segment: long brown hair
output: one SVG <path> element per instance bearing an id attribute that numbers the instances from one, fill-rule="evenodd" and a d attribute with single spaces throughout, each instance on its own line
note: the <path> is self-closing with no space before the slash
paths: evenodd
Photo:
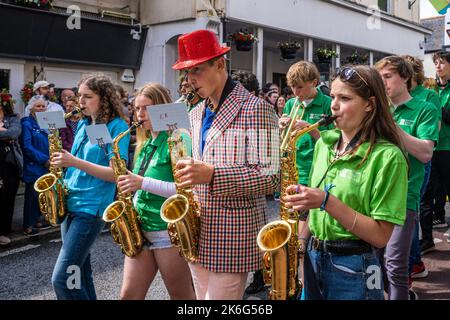
<path id="1" fill-rule="evenodd" d="M 135 103 L 137 97 L 141 95 L 151 100 L 153 104 L 164 104 L 172 102 L 168 89 L 159 84 L 155 83 L 148 83 L 142 87 L 135 93 L 135 97 L 134 101 Z M 145 142 L 150 138 L 151 134 L 150 130 L 146 130 L 142 126 L 137 128 L 136 133 L 136 141 L 135 160 L 136 160 Z"/>
<path id="2" fill-rule="evenodd" d="M 99 96 L 100 100 L 99 104 L 100 104 L 99 114 L 97 117 L 98 122 L 103 123 L 107 123 L 111 120 L 117 117 L 124 119 L 124 115 L 122 109 L 122 105 L 116 92 L 116 88 L 109 78 L 101 74 L 94 75 L 89 75 L 81 80 L 77 86 L 85 85 L 92 91 Z"/>
<path id="3" fill-rule="evenodd" d="M 362 121 L 357 131 L 359 135 L 359 139 L 358 144 L 368 141 L 370 146 L 361 164 L 367 159 L 375 144 L 380 138 L 388 141 L 397 146 L 402 150 L 404 149 L 399 135 L 397 131 L 397 126 L 390 111 L 389 101 L 387 96 L 382 78 L 376 69 L 366 66 L 359 65 L 348 67 L 356 71 L 349 79 L 343 79 L 340 72 L 333 77 L 332 81 L 338 78 L 343 82 L 350 87 L 352 91 L 365 100 L 369 101 L 369 98 L 374 97 L 375 103 L 371 111 L 369 111 Z"/>

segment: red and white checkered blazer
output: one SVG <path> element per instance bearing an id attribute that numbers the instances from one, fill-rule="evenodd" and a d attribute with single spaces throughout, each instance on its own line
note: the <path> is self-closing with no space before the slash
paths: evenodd
<path id="1" fill-rule="evenodd" d="M 272 194 L 277 190 L 279 182 L 279 134 L 278 121 L 273 107 L 249 93 L 242 85 L 238 83 L 221 106 L 210 128 L 205 144 L 203 155 L 200 154 L 202 120 L 205 109 L 204 102 L 189 113 L 192 127 L 192 143 L 194 159 L 205 161 L 215 166 L 213 180 L 209 185 L 197 185 L 194 189 L 199 201 L 201 213 L 201 226 L 198 263 L 208 270 L 215 272 L 247 272 L 261 269 L 261 252 L 257 245 L 257 234 L 267 221 L 266 212 L 266 194 Z"/>

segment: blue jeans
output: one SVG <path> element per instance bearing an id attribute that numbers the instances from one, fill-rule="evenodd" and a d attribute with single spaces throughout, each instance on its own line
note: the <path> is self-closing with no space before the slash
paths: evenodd
<path id="1" fill-rule="evenodd" d="M 58 258 L 53 271 L 52 280 L 52 284 L 58 300 L 96 300 L 96 295 L 92 276 L 92 272 L 90 260 L 90 250 L 95 240 L 100 233 L 104 226 L 104 222 L 101 217 L 79 212 L 69 212 L 68 216 L 61 225 L 62 245 Z"/>
<path id="2" fill-rule="evenodd" d="M 421 254 L 419 238 L 419 218 L 417 215 L 413 238 L 411 246 L 409 262 L 409 274 L 411 274 L 413 264 L 419 264 L 421 261 Z M 431 169 L 431 160 L 425 166 L 425 172 L 424 179 L 423 183 L 421 187 L 420 193 L 421 199 L 425 191 L 429 181 Z"/>
<path id="3" fill-rule="evenodd" d="M 305 300 L 383 300 L 383 282 L 380 264 L 376 256 L 375 251 L 359 255 L 344 256 L 315 250 L 309 245 L 308 251 L 305 255 L 304 272 Z"/>

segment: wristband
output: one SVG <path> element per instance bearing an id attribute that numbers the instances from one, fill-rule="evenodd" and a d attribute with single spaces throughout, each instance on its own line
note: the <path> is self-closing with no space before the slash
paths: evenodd
<path id="1" fill-rule="evenodd" d="M 323 201 L 320 207 L 320 210 L 323 211 L 325 210 L 325 207 L 328 201 L 329 197 L 329 191 L 336 186 L 332 184 L 326 184 L 324 191 L 325 191 L 325 196 Z"/>

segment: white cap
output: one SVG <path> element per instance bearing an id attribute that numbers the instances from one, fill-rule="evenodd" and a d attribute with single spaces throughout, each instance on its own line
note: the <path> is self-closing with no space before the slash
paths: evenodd
<path id="1" fill-rule="evenodd" d="M 50 83 L 46 81 L 39 81 L 35 83 L 33 87 L 33 91 L 35 91 L 42 87 L 49 87 Z"/>

